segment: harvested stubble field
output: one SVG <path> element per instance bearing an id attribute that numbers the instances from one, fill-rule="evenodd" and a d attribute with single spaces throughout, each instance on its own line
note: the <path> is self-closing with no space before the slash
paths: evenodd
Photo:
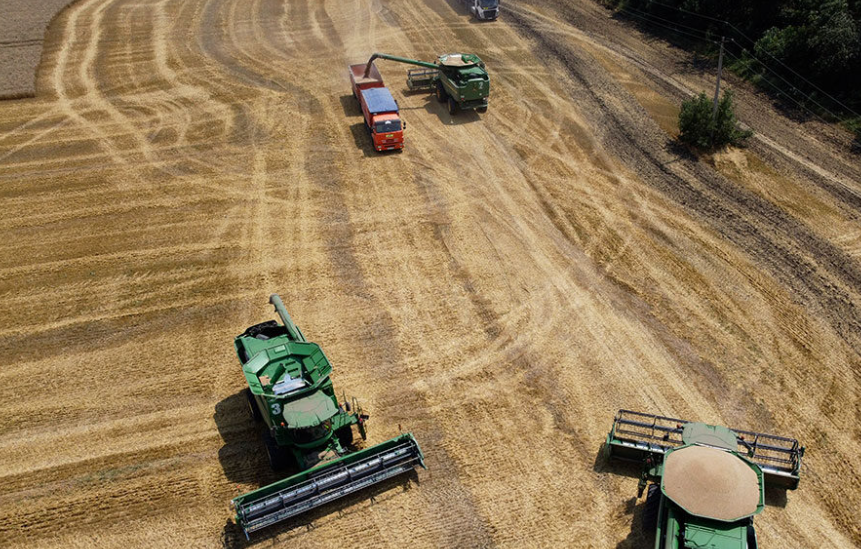
<path id="1" fill-rule="evenodd" d="M 266 297 L 278 291 L 306 336 L 321 343 L 335 366 L 335 386 L 360 397 L 371 415 L 371 443 L 411 429 L 424 448 L 430 470 L 314 513 L 254 540 L 257 547 L 651 547 L 639 532 L 642 510 L 631 469 L 607 467 L 597 456 L 615 411 L 621 407 L 797 437 L 809 447 L 799 491 L 769 494 L 767 510 L 755 520 L 762 548 L 861 546 L 861 234 L 861 170 L 839 131 L 783 119 L 764 99 L 736 83 L 740 117 L 759 133 L 750 146 L 698 161 L 672 145 L 673 123 L 681 97 L 712 86 L 711 76 L 692 69 L 686 54 L 636 33 L 589 0 L 510 2 L 496 23 L 475 24 L 455 0 L 81 0 L 59 15 L 47 34 L 34 99 L 0 103 L 0 347 L 0 547 L 242 547 L 245 541 L 230 521 L 229 498 L 273 479 L 240 392 L 243 384 L 231 339 L 249 325 L 274 316 Z M 401 155 L 373 155 L 348 86 L 346 66 L 379 51 L 426 59 L 457 50 L 479 53 L 488 63 L 494 87 L 489 113 L 450 116 L 429 95 L 405 93 L 404 65 L 379 64 L 409 123 L 407 148 Z"/>

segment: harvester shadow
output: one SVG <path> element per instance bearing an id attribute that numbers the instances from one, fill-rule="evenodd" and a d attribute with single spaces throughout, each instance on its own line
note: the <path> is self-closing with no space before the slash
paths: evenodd
<path id="1" fill-rule="evenodd" d="M 225 475 L 229 482 L 263 486 L 277 480 L 278 476 L 270 470 L 267 454 L 260 427 L 252 419 L 244 391 L 229 396 L 216 404 L 214 418 L 218 431 L 224 442 L 218 453 L 218 458 Z"/>
<path id="2" fill-rule="evenodd" d="M 643 532 L 644 521 L 643 516 L 645 508 L 645 503 L 638 504 L 639 498 L 632 496 L 624 501 L 624 514 L 631 516 L 631 530 L 627 537 L 617 545 L 615 549 L 651 549 L 655 541 Z M 598 449 L 593 465 L 593 471 L 602 474 L 621 476 L 640 480 L 643 465 L 633 462 L 619 461 L 609 462 L 606 455 L 606 441 Z M 632 491 L 635 485 L 631 484 Z"/>
<path id="3" fill-rule="evenodd" d="M 770 488 L 766 485 L 765 492 L 765 502 L 766 506 L 774 507 L 785 508 L 787 504 L 787 490 L 779 488 Z"/>
<path id="4" fill-rule="evenodd" d="M 414 470 L 408 473 L 392 478 L 353 494 L 288 520 L 259 533 L 252 534 L 251 539 L 246 539 L 240 527 L 231 520 L 227 521 L 222 532 L 222 544 L 225 549 L 250 547 L 262 542 L 278 538 L 281 542 L 286 542 L 315 528 L 314 522 L 330 515 L 337 513 L 338 517 L 349 516 L 353 514 L 366 512 L 365 506 L 357 504 L 370 500 L 371 505 L 397 497 L 399 493 L 412 489 L 412 483 L 419 484 L 418 472 Z M 402 487 L 402 491 L 393 491 L 398 486 Z"/>
<path id="5" fill-rule="evenodd" d="M 593 465 L 593 471 L 597 473 L 606 474 L 610 474 L 618 476 L 624 476 L 630 478 L 640 479 L 643 468 L 642 464 L 628 461 L 614 461 L 610 463 L 607 458 L 605 453 L 606 441 L 600 447 L 596 455 Z"/>
<path id="6" fill-rule="evenodd" d="M 423 109 L 428 113 L 436 116 L 445 125 L 458 125 L 479 122 L 481 119 L 480 115 L 474 110 L 459 111 L 454 115 L 449 114 L 445 103 L 441 103 L 436 100 L 435 96 L 426 90 L 411 90 L 405 89 L 401 92 L 406 96 L 426 94 L 426 100 L 423 105 L 402 110 L 412 110 Z"/>
<path id="7" fill-rule="evenodd" d="M 638 498 L 632 497 L 625 501 L 625 514 L 631 516 L 631 530 L 625 539 L 620 542 L 616 545 L 616 549 L 653 549 L 655 541 L 653 533 L 648 533 L 644 531 L 644 517 L 645 503 L 637 504 Z"/>

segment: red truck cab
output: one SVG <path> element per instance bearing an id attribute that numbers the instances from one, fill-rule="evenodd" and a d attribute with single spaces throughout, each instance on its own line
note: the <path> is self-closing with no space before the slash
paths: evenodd
<path id="1" fill-rule="evenodd" d="M 372 64 L 369 73 L 365 76 L 366 63 L 354 65 L 350 65 L 350 76 L 353 94 L 359 102 L 376 151 L 396 150 L 404 148 L 404 126 L 399 115 L 399 107 L 389 91 L 384 85 L 380 74 L 376 66 Z"/>

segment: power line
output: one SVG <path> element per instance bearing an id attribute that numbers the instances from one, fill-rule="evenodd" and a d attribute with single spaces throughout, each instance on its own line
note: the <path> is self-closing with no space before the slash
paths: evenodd
<path id="1" fill-rule="evenodd" d="M 803 104 L 791 95 L 787 93 L 767 78 L 764 78 L 760 81 L 764 82 L 770 86 L 777 92 L 779 96 L 782 96 L 790 100 L 802 109 L 813 115 L 824 123 L 828 124 L 832 123 L 823 118 L 822 116 Z M 734 59 L 740 61 L 745 61 L 726 50 L 725 54 Z M 833 116 L 835 115 L 826 109 L 824 110 Z"/>
<path id="2" fill-rule="evenodd" d="M 633 8 L 629 6 L 624 6 L 619 10 L 626 10 L 635 11 L 639 13 L 665 22 L 675 26 L 688 29 L 693 31 L 699 33 L 709 36 L 708 32 L 701 29 L 682 24 L 675 21 L 669 20 L 647 12 Z"/>
<path id="3" fill-rule="evenodd" d="M 755 46 L 756 42 L 749 37 L 731 22 L 691 11 L 655 0 L 650 0 L 650 3 L 715 22 L 726 26 L 734 31 L 740 36 Z M 786 64 L 769 52 L 765 51 L 768 56 L 802 80 L 823 94 L 832 101 L 853 115 L 861 117 L 861 115 L 852 109 Z M 780 76 L 778 73 L 769 67 L 761 60 L 752 55 L 764 67 L 776 75 Z M 812 98 L 794 86 L 781 76 L 781 78 L 807 98 L 812 100 Z M 835 115 L 829 110 L 822 107 L 818 102 L 812 101 L 828 112 L 833 116 Z"/>
<path id="4" fill-rule="evenodd" d="M 698 13 L 690 11 L 680 7 L 667 4 L 654 0 L 650 0 L 650 3 L 658 5 L 696 16 L 713 21 L 724 24 L 730 24 L 729 22 L 716 18 Z"/>
<path id="5" fill-rule="evenodd" d="M 766 50 L 763 50 L 767 55 L 776 61 L 782 66 L 825 95 L 835 103 L 856 116 L 861 116 L 856 112 L 831 95 L 784 63 L 782 61 Z M 732 24 L 728 22 L 726 23 L 739 34 L 750 42 L 755 46 L 757 44 Z M 765 64 L 761 61 L 759 62 L 765 66 Z"/>
<path id="6" fill-rule="evenodd" d="M 811 96 L 795 86 L 788 80 L 778 73 L 769 67 L 761 60 L 748 50 L 743 48 L 743 53 L 746 54 L 755 60 L 767 70 L 776 76 L 784 82 L 791 88 L 829 114 L 834 118 L 839 120 L 840 117 L 817 101 Z"/>
<path id="7" fill-rule="evenodd" d="M 658 23 L 645 18 L 632 12 L 627 12 L 624 8 L 619 10 L 624 12 L 628 15 L 642 20 L 649 24 L 657 26 L 675 32 L 679 34 L 688 36 L 701 41 L 707 41 L 715 43 L 702 36 L 694 35 L 694 34 L 679 30 L 679 29 Z"/>

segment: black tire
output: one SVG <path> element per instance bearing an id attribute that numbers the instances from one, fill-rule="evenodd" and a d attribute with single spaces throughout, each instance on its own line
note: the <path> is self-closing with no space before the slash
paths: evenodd
<path id="1" fill-rule="evenodd" d="M 486 107 L 480 107 L 475 110 L 479 113 L 486 113 L 488 109 L 488 107 L 484 106 Z"/>
<path id="2" fill-rule="evenodd" d="M 649 533 L 657 531 L 659 510 L 660 504 L 661 494 L 659 485 L 655 484 L 650 484 L 648 488 L 643 515 L 643 530 Z"/>
<path id="3" fill-rule="evenodd" d="M 435 94 L 437 99 L 439 103 L 444 103 L 448 97 L 448 95 L 441 82 L 438 81 L 436 84 L 436 89 Z"/>
<path id="4" fill-rule="evenodd" d="M 458 104 L 453 98 L 449 97 L 448 102 L 448 111 L 450 115 L 454 115 L 457 114 L 458 110 Z"/>
<path id="5" fill-rule="evenodd" d="M 263 418 L 261 413 L 257 405 L 256 400 L 248 387 L 244 391 L 247 400 L 250 413 L 252 417 L 255 422 L 261 422 Z"/>
<path id="6" fill-rule="evenodd" d="M 352 427 L 348 425 L 341 428 L 335 433 L 341 446 L 345 449 L 353 444 L 354 437 Z"/>
<path id="7" fill-rule="evenodd" d="M 277 444 L 275 440 L 267 433 L 265 436 L 264 440 L 271 469 L 276 472 L 282 471 L 289 466 L 289 459 L 288 452 Z"/>

